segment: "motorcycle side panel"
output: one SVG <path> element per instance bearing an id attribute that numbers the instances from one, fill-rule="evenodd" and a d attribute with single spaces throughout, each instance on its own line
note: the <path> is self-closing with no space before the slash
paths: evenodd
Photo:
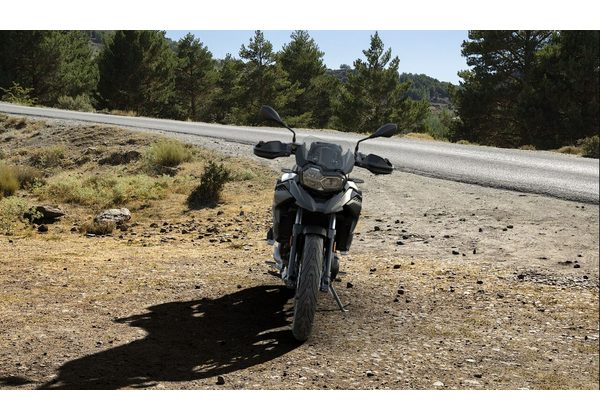
<path id="1" fill-rule="evenodd" d="M 289 191 L 287 186 L 290 182 L 286 179 L 285 181 L 277 181 L 275 189 L 272 209 L 273 215 L 273 234 L 276 241 L 283 244 L 288 244 L 291 235 L 295 217 L 294 198 Z M 290 174 L 284 174 L 285 177 Z"/>
<path id="2" fill-rule="evenodd" d="M 336 242 L 337 251 L 349 251 L 353 237 L 353 233 L 356 227 L 360 214 L 362 206 L 362 196 L 359 191 L 355 191 L 349 202 L 344 206 L 344 210 L 337 215 Z"/>

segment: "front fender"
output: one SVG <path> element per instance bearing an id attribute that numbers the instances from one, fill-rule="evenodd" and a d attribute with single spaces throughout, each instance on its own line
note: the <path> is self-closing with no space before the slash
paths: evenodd
<path id="1" fill-rule="evenodd" d="M 311 212 L 326 214 L 330 214 L 337 213 L 343 210 L 344 205 L 352 198 L 353 189 L 349 187 L 342 191 L 323 201 L 317 200 L 313 197 L 304 189 L 295 182 L 289 182 L 288 187 L 290 193 L 295 200 L 297 205 L 302 208 Z"/>

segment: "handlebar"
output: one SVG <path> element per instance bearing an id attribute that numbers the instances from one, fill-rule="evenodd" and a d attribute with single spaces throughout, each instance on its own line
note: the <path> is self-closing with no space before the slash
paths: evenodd
<path id="1" fill-rule="evenodd" d="M 297 145 L 292 143 L 284 143 L 280 141 L 273 141 L 265 142 L 261 141 L 253 147 L 254 154 L 260 157 L 268 159 L 274 159 L 280 157 L 288 157 L 296 152 Z M 393 166 L 389 160 L 374 154 L 365 155 L 359 152 L 355 152 L 355 165 L 364 168 L 377 175 L 382 174 L 391 174 L 393 171 Z"/>
<path id="2" fill-rule="evenodd" d="M 295 144 L 289 143 L 284 143 L 280 141 L 273 141 L 265 142 L 261 141 L 254 146 L 253 150 L 254 154 L 258 156 L 263 158 L 272 159 L 280 157 L 285 157 L 289 156 L 295 152 Z"/>
<path id="3" fill-rule="evenodd" d="M 359 152 L 355 152 L 356 159 L 355 164 L 356 166 L 364 168 L 377 175 L 391 174 L 394 168 L 390 161 L 386 158 L 383 158 L 377 155 L 373 154 L 365 155 Z"/>

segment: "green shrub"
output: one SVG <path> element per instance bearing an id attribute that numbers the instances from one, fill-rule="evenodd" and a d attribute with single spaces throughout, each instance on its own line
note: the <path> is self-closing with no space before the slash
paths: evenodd
<path id="1" fill-rule="evenodd" d="M 188 198 L 187 202 L 190 209 L 197 209 L 209 206 L 213 206 L 217 204 L 219 200 L 226 181 L 227 183 L 231 178 L 230 171 L 221 164 L 218 165 L 211 161 L 205 169 L 201 177 L 201 182 L 191 193 Z"/>
<path id="2" fill-rule="evenodd" d="M 32 106 L 36 104 L 36 99 L 32 96 L 33 88 L 22 87 L 21 85 L 13 81 L 11 87 L 7 88 L 0 88 L 3 93 L 2 98 L 1 96 L 2 101 L 28 106 Z"/>
<path id="3" fill-rule="evenodd" d="M 290 127 L 301 128 L 309 128 L 314 127 L 314 119 L 312 111 L 310 111 L 303 114 L 296 116 L 292 116 L 286 117 L 286 122 Z"/>
<path id="4" fill-rule="evenodd" d="M 173 140 L 160 140 L 152 145 L 146 152 L 144 157 L 147 165 L 151 170 L 159 173 L 163 172 L 162 168 L 171 168 L 176 167 L 182 163 L 187 162 L 192 160 L 192 154 L 190 149 L 180 142 Z"/>
<path id="5" fill-rule="evenodd" d="M 41 149 L 34 152 L 29 159 L 30 163 L 34 166 L 41 168 L 53 168 L 61 166 L 64 162 L 66 155 L 66 150 L 64 146 L 58 145 L 47 147 Z"/>
<path id="6" fill-rule="evenodd" d="M 19 186 L 19 181 L 13 167 L 0 163 L 0 198 L 5 197 L 11 196 L 18 190 Z"/>
<path id="7" fill-rule="evenodd" d="M 95 110 L 91 102 L 90 98 L 86 95 L 78 95 L 74 98 L 70 96 L 60 96 L 57 100 L 56 107 L 63 109 L 79 111 L 88 112 L 92 112 Z"/>
<path id="8" fill-rule="evenodd" d="M 594 158 L 598 159 L 600 154 L 600 137 L 597 135 L 593 136 L 584 138 L 577 141 L 578 146 L 581 148 L 582 156 L 587 157 Z"/>
<path id="9" fill-rule="evenodd" d="M 449 110 L 443 110 L 439 112 L 430 112 L 424 122 L 425 131 L 436 139 L 446 139 L 449 137 L 451 120 L 453 115 Z"/>
<path id="10" fill-rule="evenodd" d="M 15 197 L 9 197 L 0 200 L 0 234 L 12 234 L 16 225 L 30 206 L 26 201 L 21 198 Z"/>

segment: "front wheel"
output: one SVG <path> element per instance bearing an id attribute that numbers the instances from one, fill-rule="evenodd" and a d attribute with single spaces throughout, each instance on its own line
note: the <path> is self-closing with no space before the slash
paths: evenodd
<path id="1" fill-rule="evenodd" d="M 296 290 L 292 331 L 295 338 L 300 341 L 307 340 L 311 332 L 317 305 L 317 297 L 323 269 L 323 238 L 318 235 L 307 234 L 305 238 L 299 275 Z"/>

